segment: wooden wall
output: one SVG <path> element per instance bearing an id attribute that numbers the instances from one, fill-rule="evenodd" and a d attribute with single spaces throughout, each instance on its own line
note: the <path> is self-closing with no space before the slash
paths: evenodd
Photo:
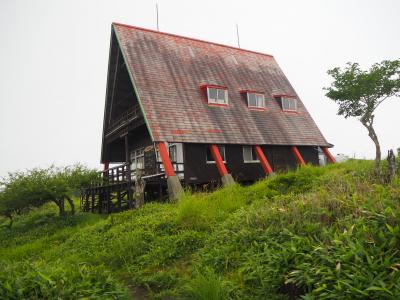
<path id="1" fill-rule="evenodd" d="M 206 163 L 206 150 L 209 145 L 201 144 L 193 144 L 189 143 L 184 145 L 185 181 L 188 184 L 204 183 L 212 181 L 218 182 L 220 177 L 215 164 Z M 254 181 L 265 176 L 263 169 L 259 163 L 244 163 L 243 158 L 243 149 L 241 145 L 225 145 L 226 159 L 226 166 L 228 170 L 237 181 Z M 261 146 L 275 173 L 297 168 L 298 165 L 296 159 L 291 150 L 291 146 Z M 318 165 L 318 150 L 314 147 L 308 146 L 298 147 L 298 148 L 306 163 Z"/>

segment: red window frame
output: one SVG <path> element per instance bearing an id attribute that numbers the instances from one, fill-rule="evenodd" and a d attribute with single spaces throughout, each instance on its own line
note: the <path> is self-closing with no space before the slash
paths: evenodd
<path id="1" fill-rule="evenodd" d="M 248 109 L 250 110 L 263 111 L 267 110 L 266 105 L 265 93 L 263 92 L 258 91 L 254 90 L 240 90 L 239 92 L 245 96 L 247 104 Z M 251 106 L 250 107 L 249 102 L 248 95 L 250 94 L 254 94 L 263 95 L 264 97 L 264 105 L 263 107 Z"/>
<path id="2" fill-rule="evenodd" d="M 276 99 L 279 98 L 281 102 L 281 107 L 283 112 L 298 114 L 298 97 L 293 95 L 285 94 L 277 94 L 272 96 Z M 292 110 L 284 109 L 283 107 L 282 98 L 287 98 L 294 99 L 296 102 L 296 110 Z"/>
<path id="3" fill-rule="evenodd" d="M 200 87 L 204 96 L 204 101 L 210 106 L 224 107 L 228 107 L 229 105 L 229 101 L 228 88 L 225 86 L 208 84 L 204 84 L 200 86 Z M 218 103 L 210 102 L 208 96 L 208 89 L 210 88 L 223 90 L 225 91 L 226 99 L 226 103 Z"/>

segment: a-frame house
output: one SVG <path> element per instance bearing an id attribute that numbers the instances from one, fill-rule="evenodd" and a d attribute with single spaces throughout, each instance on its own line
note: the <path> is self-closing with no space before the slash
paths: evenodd
<path id="1" fill-rule="evenodd" d="M 324 152 L 329 161 L 335 162 L 327 149 L 333 146 L 327 142 L 274 58 L 270 55 L 219 44 L 121 24 L 113 23 L 111 30 L 111 41 L 103 129 L 101 161 L 105 166 L 102 183 L 88 189 L 82 198 L 84 210 L 113 211 L 141 204 L 145 199 L 158 198 L 166 194 L 173 199 L 178 198 L 183 186 L 201 186 L 215 184 L 230 184 L 235 181 L 250 182 L 274 172 L 290 169 L 307 163 L 319 165 L 319 154 Z"/>

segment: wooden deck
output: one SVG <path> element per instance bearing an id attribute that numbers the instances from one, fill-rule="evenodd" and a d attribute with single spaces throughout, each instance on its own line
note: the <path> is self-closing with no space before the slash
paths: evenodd
<path id="1" fill-rule="evenodd" d="M 139 207 L 144 204 L 146 196 L 151 199 L 158 199 L 162 201 L 166 199 L 166 181 L 164 172 L 158 172 L 154 174 L 145 176 L 141 176 L 140 172 L 133 172 L 128 168 L 129 164 L 124 164 L 111 168 L 107 169 L 101 172 L 99 180 L 92 182 L 90 186 L 82 190 L 80 198 L 81 210 L 85 212 L 102 213 L 111 213 Z"/>

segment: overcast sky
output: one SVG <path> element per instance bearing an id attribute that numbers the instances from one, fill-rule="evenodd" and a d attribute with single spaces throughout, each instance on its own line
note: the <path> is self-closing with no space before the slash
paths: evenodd
<path id="1" fill-rule="evenodd" d="M 327 140 L 335 146 L 332 151 L 362 158 L 373 158 L 374 146 L 366 131 L 357 120 L 344 118 L 336 115 L 338 106 L 325 97 L 323 89 L 332 82 L 325 71 L 336 66 L 344 66 L 347 61 L 358 62 L 364 67 L 383 60 L 400 58 L 400 1 L 392 0 L 368 1 L 345 0 L 261 1 L 181 1 L 161 0 L 155 1 L 45 0 L 0 0 L 0 177 L 9 171 L 53 164 L 64 165 L 80 162 L 99 168 L 102 127 L 110 36 L 110 26 L 113 21 L 155 29 L 156 23 L 155 2 L 159 4 L 160 30 L 177 34 L 237 46 L 235 23 L 239 24 L 241 47 L 274 55 L 283 70 L 308 109 Z M 385 154 L 387 149 L 400 147 L 399 115 L 400 99 L 391 99 L 380 108 L 376 117 L 376 128 Z"/>

